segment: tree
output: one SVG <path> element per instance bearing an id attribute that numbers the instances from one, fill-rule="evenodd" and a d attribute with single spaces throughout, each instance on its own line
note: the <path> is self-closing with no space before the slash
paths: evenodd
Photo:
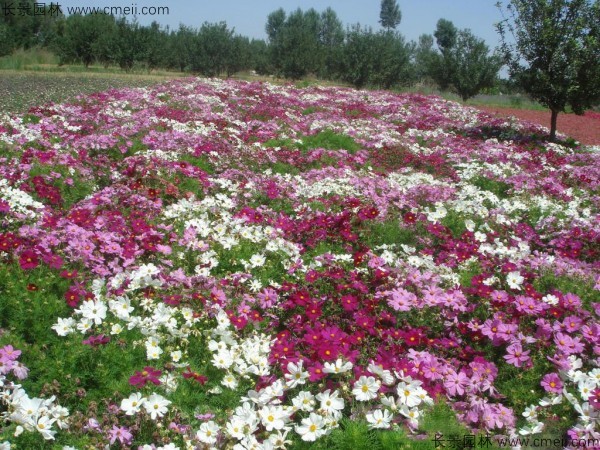
<path id="1" fill-rule="evenodd" d="M 452 22 L 443 18 L 438 20 L 434 34 L 438 48 L 441 54 L 435 54 L 429 60 L 430 69 L 429 72 L 432 78 L 438 85 L 441 91 L 445 91 L 449 89 L 452 83 L 452 71 L 454 67 L 450 58 L 450 52 L 455 46 L 458 31 Z"/>
<path id="2" fill-rule="evenodd" d="M 410 62 L 411 52 L 410 47 L 399 33 L 390 31 L 382 31 L 372 36 L 372 54 L 374 55 L 372 67 L 372 72 L 369 78 L 369 83 L 375 86 L 385 89 L 389 89 L 403 81 L 405 85 L 412 78 L 410 74 Z"/>
<path id="3" fill-rule="evenodd" d="M 177 31 L 172 31 L 169 37 L 169 43 L 168 47 L 169 51 L 167 56 L 168 66 L 183 72 L 190 67 L 196 34 L 195 31 L 191 28 L 182 24 L 180 24 Z"/>
<path id="4" fill-rule="evenodd" d="M 201 27 L 198 33 L 196 41 L 195 53 L 192 58 L 191 65 L 192 71 L 199 72 L 205 76 L 209 77 L 213 77 L 225 72 L 228 60 L 232 50 L 234 31 L 229 29 L 224 21 L 217 23 L 211 23 L 205 22 Z"/>
<path id="5" fill-rule="evenodd" d="M 321 15 L 319 35 L 319 43 L 323 50 L 323 57 L 324 61 L 322 65 L 320 75 L 326 78 L 334 78 L 339 74 L 342 47 L 344 40 L 344 30 L 341 22 L 333 9 L 327 8 Z"/>
<path id="6" fill-rule="evenodd" d="M 502 64 L 501 60 L 498 55 L 489 55 L 489 49 L 482 39 L 477 38 L 468 30 L 462 30 L 457 33 L 455 45 L 448 51 L 451 68 L 450 75 L 450 81 L 458 95 L 465 101 L 479 93 L 482 89 L 493 86 L 496 80 L 497 74 Z"/>
<path id="7" fill-rule="evenodd" d="M 436 42 L 442 53 L 446 52 L 455 46 L 457 37 L 458 30 L 451 21 L 442 18 L 438 20 L 436 25 L 436 29 L 434 33 L 434 37 L 436 38 Z"/>
<path id="8" fill-rule="evenodd" d="M 430 75 L 432 64 L 432 60 L 437 57 L 437 54 L 433 47 L 434 40 L 432 35 L 428 34 L 422 34 L 419 38 L 418 43 L 415 44 L 414 53 L 414 75 L 417 82 L 422 82 Z"/>
<path id="9" fill-rule="evenodd" d="M 65 20 L 63 34 L 58 39 L 59 60 L 61 64 L 80 61 L 86 68 L 93 63 L 96 58 L 95 52 L 96 46 L 96 42 L 106 31 L 112 20 L 112 17 L 102 14 L 90 14 L 85 16 L 79 15 L 71 15 Z"/>
<path id="10" fill-rule="evenodd" d="M 316 73 L 320 70 L 321 62 L 321 47 L 319 41 L 319 34 L 321 27 L 321 16 L 313 9 L 304 12 L 299 8 L 287 16 L 284 11 L 280 9 L 270 14 L 267 21 L 266 30 L 269 37 L 271 60 L 272 66 L 277 74 L 287 78 L 298 79 L 310 72 Z"/>
<path id="11" fill-rule="evenodd" d="M 373 70 L 374 62 L 374 57 L 373 48 L 374 34 L 371 28 L 362 28 L 359 23 L 348 28 L 346 35 L 346 41 L 343 50 L 343 55 L 342 62 L 343 66 L 342 75 L 342 80 L 347 82 L 359 89 L 365 86 L 368 82 Z"/>
<path id="12" fill-rule="evenodd" d="M 555 140 L 558 113 L 565 112 L 568 106 L 577 114 L 581 114 L 600 100 L 600 1 L 582 0 L 510 0 L 505 9 L 499 1 L 497 5 L 503 14 L 503 19 L 496 27 L 500 35 L 502 55 L 511 75 L 517 82 L 531 97 L 550 109 L 551 113 L 550 139 Z"/>
<path id="13" fill-rule="evenodd" d="M 395 0 L 382 0 L 381 3 L 380 14 L 380 18 L 379 22 L 382 26 L 388 30 L 394 29 L 398 26 L 401 21 L 401 12 L 399 6 Z"/>

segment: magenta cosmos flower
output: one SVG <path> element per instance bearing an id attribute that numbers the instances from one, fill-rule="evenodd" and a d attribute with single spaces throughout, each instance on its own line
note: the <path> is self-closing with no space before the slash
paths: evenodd
<path id="1" fill-rule="evenodd" d="M 161 384 L 159 378 L 162 372 L 152 367 L 146 366 L 142 372 L 138 371 L 129 379 L 129 383 L 133 386 L 140 388 L 145 386 L 149 382 L 157 385 Z"/>

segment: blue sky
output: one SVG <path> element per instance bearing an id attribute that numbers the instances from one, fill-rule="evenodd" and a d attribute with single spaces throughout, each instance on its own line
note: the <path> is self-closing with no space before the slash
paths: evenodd
<path id="1" fill-rule="evenodd" d="M 63 12 L 68 6 L 115 7 L 130 7 L 135 4 L 139 12 L 142 7 L 169 6 L 169 14 L 160 16 L 138 16 L 138 21 L 143 24 L 148 24 L 153 20 L 176 29 L 180 23 L 197 28 L 205 21 L 212 22 L 226 21 L 229 26 L 235 28 L 236 33 L 255 38 L 266 38 L 264 28 L 268 14 L 280 7 L 289 12 L 299 8 L 305 10 L 312 7 L 320 12 L 331 6 L 345 25 L 359 22 L 379 30 L 380 0 L 197 0 L 54 0 L 61 5 Z M 500 14 L 495 5 L 496 0 L 398 0 L 403 17 L 398 29 L 408 40 L 417 40 L 420 34 L 427 33 L 432 34 L 440 17 L 450 20 L 459 28 L 470 28 L 475 35 L 485 39 L 491 49 L 498 45 L 498 37 L 493 24 L 500 20 Z"/>

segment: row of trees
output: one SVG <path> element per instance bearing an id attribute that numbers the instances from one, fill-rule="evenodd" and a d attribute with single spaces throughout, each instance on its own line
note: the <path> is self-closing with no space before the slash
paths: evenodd
<path id="1" fill-rule="evenodd" d="M 73 15 L 58 23 L 56 38 L 53 47 L 60 59 L 61 64 L 80 62 L 87 67 L 95 61 L 107 67 L 111 65 L 117 65 L 127 72 L 136 65 L 143 66 L 149 70 L 161 68 L 200 73 L 206 76 L 225 74 L 229 76 L 241 70 L 250 68 L 257 63 L 251 57 L 264 51 L 264 42 L 237 35 L 224 22 L 216 23 L 204 23 L 198 30 L 182 25 L 176 30 L 171 31 L 162 28 L 154 21 L 149 27 L 127 22 L 124 18 L 119 19 L 106 15 Z"/>
<path id="2" fill-rule="evenodd" d="M 423 35 L 418 43 L 408 42 L 396 29 L 401 20 L 401 13 L 395 0 L 382 0 L 379 20 L 383 28 L 378 31 L 359 25 L 344 27 L 334 10 L 329 8 L 320 13 L 313 9 L 305 10 L 298 9 L 288 14 L 281 8 L 268 15 L 266 23 L 267 41 L 251 39 L 236 34 L 225 22 L 204 24 L 197 29 L 182 25 L 176 30 L 165 29 L 155 22 L 148 26 L 102 14 L 78 15 L 59 17 L 46 14 L 43 19 L 25 14 L 0 17 L 0 45 L 6 52 L 17 46 L 28 48 L 37 44 L 48 47 L 58 55 L 61 64 L 80 63 L 86 66 L 96 62 L 107 67 L 117 65 L 127 72 L 136 66 L 151 70 L 159 68 L 197 73 L 207 76 L 229 75 L 242 70 L 253 70 L 262 74 L 298 80 L 309 74 L 324 79 L 345 81 L 357 87 L 371 86 L 385 88 L 433 80 L 444 89 L 453 88 L 465 99 L 494 83 L 499 66 L 489 53 L 483 41 L 474 37 L 468 30 L 455 31 L 450 43 L 437 40 L 438 48 L 434 48 L 432 35 Z M 469 85 L 470 80 L 479 80 Z M 3 4 L 10 0 L 0 0 Z"/>

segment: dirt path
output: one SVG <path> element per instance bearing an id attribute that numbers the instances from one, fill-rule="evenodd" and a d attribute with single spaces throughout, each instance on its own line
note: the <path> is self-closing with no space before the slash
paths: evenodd
<path id="1" fill-rule="evenodd" d="M 583 144 L 588 145 L 600 145 L 600 113 L 588 111 L 584 116 L 579 116 L 572 114 L 559 114 L 557 124 L 558 132 L 562 133 L 577 140 Z M 550 128 L 550 111 L 543 111 L 507 108 L 490 106 L 477 106 L 477 108 L 498 116 L 514 116 L 521 119 L 540 124 L 546 128 Z"/>

